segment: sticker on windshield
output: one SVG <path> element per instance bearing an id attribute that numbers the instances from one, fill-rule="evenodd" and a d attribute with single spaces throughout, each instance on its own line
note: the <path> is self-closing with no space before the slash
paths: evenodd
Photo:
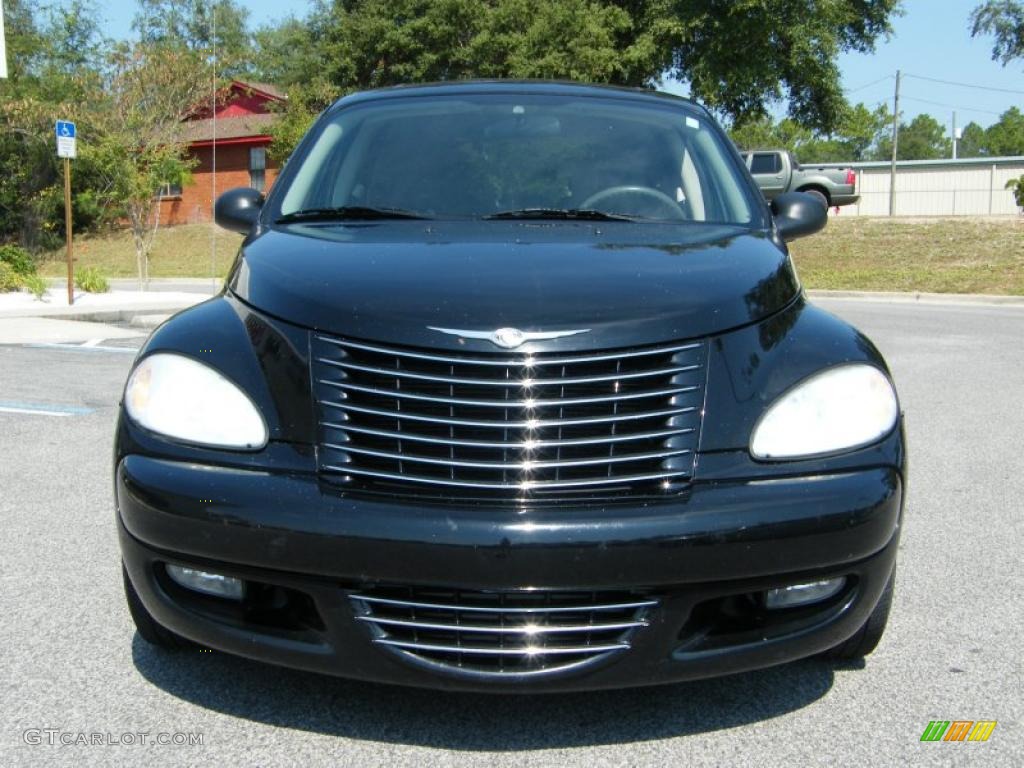
<path id="1" fill-rule="evenodd" d="M 685 120 L 687 127 L 694 129 L 699 129 L 700 125 L 699 121 L 693 117 L 687 116 Z"/>

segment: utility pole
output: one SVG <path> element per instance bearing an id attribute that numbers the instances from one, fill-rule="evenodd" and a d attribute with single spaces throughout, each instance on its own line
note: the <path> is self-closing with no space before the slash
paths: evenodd
<path id="1" fill-rule="evenodd" d="M 892 134 L 892 150 L 890 180 L 890 189 L 889 212 L 890 217 L 894 216 L 895 212 L 896 163 L 898 147 L 899 121 L 899 103 L 901 72 L 897 69 L 895 85 L 894 108 Z"/>
<path id="2" fill-rule="evenodd" d="M 953 111 L 952 116 L 952 159 L 957 159 L 957 145 L 958 141 L 957 120 L 956 111 Z"/>
<path id="3" fill-rule="evenodd" d="M 5 79 L 8 77 L 6 48 L 6 42 L 4 26 L 3 2 L 0 0 L 0 79 Z"/>

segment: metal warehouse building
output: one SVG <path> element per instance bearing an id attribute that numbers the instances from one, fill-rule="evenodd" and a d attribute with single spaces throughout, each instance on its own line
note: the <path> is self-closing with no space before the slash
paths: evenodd
<path id="1" fill-rule="evenodd" d="M 1011 190 L 1005 188 L 1007 181 L 1024 175 L 1024 156 L 908 161 L 897 162 L 895 216 L 944 216 L 1011 215 L 1019 213 Z M 889 216 L 890 162 L 851 162 L 858 173 L 859 203 L 841 208 L 840 216 Z"/>

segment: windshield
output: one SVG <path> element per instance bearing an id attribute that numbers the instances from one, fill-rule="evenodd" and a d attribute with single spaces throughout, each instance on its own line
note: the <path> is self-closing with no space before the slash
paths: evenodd
<path id="1" fill-rule="evenodd" d="M 274 220 L 349 218 L 560 218 L 749 224 L 753 217 L 751 199 L 718 131 L 700 112 L 678 105 L 550 94 L 474 93 L 426 97 L 420 96 L 374 100 L 343 108 L 315 127 L 317 134 L 276 191 Z"/>

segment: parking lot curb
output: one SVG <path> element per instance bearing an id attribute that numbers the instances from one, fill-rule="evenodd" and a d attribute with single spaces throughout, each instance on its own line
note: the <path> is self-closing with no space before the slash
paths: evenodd
<path id="1" fill-rule="evenodd" d="M 868 301 L 876 301 L 933 304 L 959 304 L 1024 307 L 1024 296 L 944 293 L 864 291 L 813 289 L 807 289 L 806 294 L 813 299 L 850 299 Z"/>

